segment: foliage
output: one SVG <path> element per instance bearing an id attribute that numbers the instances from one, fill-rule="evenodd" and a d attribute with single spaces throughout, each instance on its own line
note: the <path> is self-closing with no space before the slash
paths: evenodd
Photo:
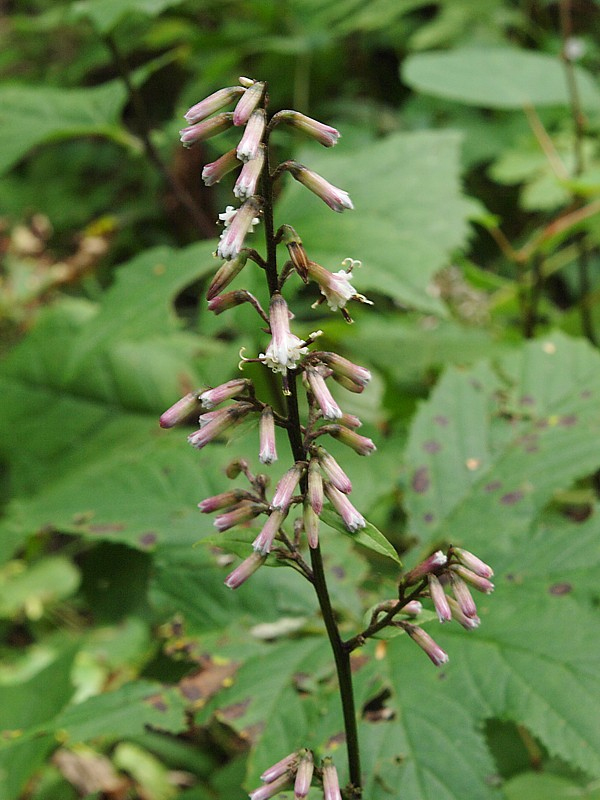
<path id="1" fill-rule="evenodd" d="M 396 597 L 399 574 L 450 543 L 475 551 L 495 567 L 497 591 L 477 604 L 483 625 L 475 632 L 439 625 L 428 607 L 418 619 L 451 656 L 437 671 L 399 629 L 388 629 L 352 654 L 365 777 L 364 798 L 425 800 L 597 797 L 600 766 L 597 610 L 598 606 L 600 423 L 599 291 L 600 189 L 598 55 L 599 5 L 587 4 L 576 17 L 570 3 L 312 0 L 65 2 L 31 0 L 5 17 L 0 60 L 1 390 L 0 665 L 0 796 L 9 800 L 49 800 L 104 796 L 196 800 L 245 797 L 266 767 L 300 746 L 336 755 L 343 729 L 333 665 L 316 600 L 304 581 L 290 569 L 263 569 L 235 593 L 222 585 L 236 554 L 246 555 L 257 528 L 219 534 L 195 505 L 225 488 L 224 466 L 238 453 L 257 463 L 254 434 L 198 454 L 156 423 L 161 412 L 190 389 L 235 378 L 239 350 L 256 356 L 265 341 L 247 332 L 253 310 L 243 306 L 216 318 L 207 312 L 203 294 L 215 269 L 215 219 L 228 200 L 229 179 L 205 194 L 199 173 L 219 152 L 211 140 L 188 152 L 177 148 L 177 121 L 188 105 L 244 74 L 270 81 L 272 109 L 296 107 L 343 129 L 337 150 L 323 155 L 291 134 L 277 140 L 282 157 L 303 160 L 351 193 L 354 213 L 323 216 L 320 201 L 287 177 L 276 205 L 276 223 L 292 221 L 312 255 L 331 270 L 349 254 L 364 261 L 354 283 L 376 303 L 357 310 L 353 328 L 316 308 L 293 321 L 299 336 L 323 328 L 323 349 L 336 349 L 373 370 L 373 383 L 343 408 L 362 417 L 379 450 L 370 459 L 349 458 L 354 500 L 374 524 L 350 535 L 330 512 L 321 535 L 332 600 L 344 636 L 356 635 L 381 597 Z M 246 371 L 277 404 L 277 390 L 249 364 Z M 267 305 L 258 268 L 249 287 Z M 313 303 L 317 290 L 297 285 L 298 296 Z M 235 146 L 235 134 L 224 133 L 218 147 Z"/>

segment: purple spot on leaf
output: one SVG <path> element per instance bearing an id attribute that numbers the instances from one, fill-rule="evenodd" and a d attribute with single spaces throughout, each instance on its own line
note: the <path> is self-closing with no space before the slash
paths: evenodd
<path id="1" fill-rule="evenodd" d="M 420 493 L 425 493 L 428 489 L 430 485 L 429 471 L 428 471 L 427 467 L 421 467 L 415 471 L 412 482 L 412 487 L 415 492 Z"/>
<path id="2" fill-rule="evenodd" d="M 541 429 L 545 429 L 549 427 L 549 421 L 546 419 L 541 419 L 536 422 L 536 427 Z"/>
<path id="3" fill-rule="evenodd" d="M 501 481 L 496 480 L 489 483 L 485 486 L 485 491 L 488 492 L 492 492 L 497 490 L 501 488 L 502 484 Z"/>
<path id="4" fill-rule="evenodd" d="M 442 415 L 437 416 L 433 418 L 434 423 L 442 427 L 446 427 L 447 426 L 449 422 L 448 418 Z"/>
<path id="5" fill-rule="evenodd" d="M 501 497 L 500 502 L 504 505 L 513 505 L 522 500 L 524 496 L 522 491 L 514 491 L 506 494 Z"/>
<path id="6" fill-rule="evenodd" d="M 520 400 L 521 405 L 531 406 L 535 404 L 535 401 L 533 397 L 529 395 L 523 395 L 520 399 Z"/>
<path id="7" fill-rule="evenodd" d="M 572 585 L 567 582 L 560 582 L 551 586 L 549 589 L 550 594 L 557 596 L 562 596 L 568 594 L 572 591 Z"/>
<path id="8" fill-rule="evenodd" d="M 435 454 L 441 450 L 441 444 L 434 440 L 429 440 L 423 444 L 424 451 L 431 454 Z"/>
<path id="9" fill-rule="evenodd" d="M 590 390 L 583 390 L 580 395 L 581 399 L 589 399 L 592 395 L 592 391 Z"/>
<path id="10" fill-rule="evenodd" d="M 142 534 L 139 538 L 139 542 L 142 547 L 146 548 L 150 548 L 157 542 L 158 536 L 155 532 L 149 531 Z"/>
<path id="11" fill-rule="evenodd" d="M 577 423 L 577 417 L 574 413 L 570 415 L 565 415 L 560 418 L 558 424 L 564 427 L 571 427 Z"/>
<path id="12" fill-rule="evenodd" d="M 125 526 L 119 523 L 113 524 L 108 523 L 106 524 L 96 524 L 88 526 L 91 533 L 103 534 L 101 533 L 116 533 L 125 530 Z"/>
<path id="13" fill-rule="evenodd" d="M 423 520 L 427 523 L 431 523 L 433 522 L 435 518 L 433 514 L 431 513 L 427 513 L 423 516 Z"/>
<path id="14" fill-rule="evenodd" d="M 470 382 L 471 386 L 477 391 L 481 391 L 483 388 L 482 384 L 477 380 L 473 379 Z"/>

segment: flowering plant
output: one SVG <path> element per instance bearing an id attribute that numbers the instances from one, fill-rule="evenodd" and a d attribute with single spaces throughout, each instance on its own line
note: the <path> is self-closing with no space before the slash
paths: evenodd
<path id="1" fill-rule="evenodd" d="M 261 528 L 252 543 L 252 551 L 224 580 L 229 589 L 238 589 L 269 561 L 290 565 L 310 583 L 316 593 L 335 662 L 344 722 L 349 781 L 342 792 L 333 758 L 324 754 L 319 762 L 307 746 L 288 754 L 261 774 L 262 785 L 250 793 L 251 800 L 265 800 L 292 786 L 295 798 L 306 797 L 313 782 L 321 786 L 325 800 L 361 797 L 363 784 L 350 654 L 389 626 L 403 632 L 418 645 L 437 667 L 447 663 L 448 655 L 419 623 L 423 599 L 431 600 L 440 623 L 455 620 L 466 629 L 477 628 L 479 619 L 469 586 L 488 595 L 493 589 L 491 568 L 467 550 L 452 546 L 436 551 L 398 579 L 398 597 L 376 604 L 363 630 L 344 640 L 333 610 L 321 549 L 319 530 L 326 500 L 350 535 L 365 530 L 369 524 L 349 499 L 353 484 L 326 445 L 333 438 L 363 457 L 376 451 L 373 441 L 357 432 L 361 420 L 345 412 L 331 391 L 332 381 L 350 392 L 362 393 L 371 378 L 370 372 L 339 354 L 312 348 L 322 331 L 317 330 L 303 338 L 292 332 L 293 315 L 285 298 L 286 283 L 293 278 L 316 284 L 321 295 L 315 306 L 325 302 L 332 312 L 340 311 L 347 323 L 352 321 L 347 308 L 350 301 L 373 305 L 349 283 L 352 272 L 361 262 L 348 256 L 337 273 L 311 260 L 297 231 L 289 224 L 274 229 L 273 204 L 275 183 L 287 172 L 338 213 L 354 209 L 349 194 L 298 162 L 289 160 L 272 167 L 269 138 L 278 126 L 291 126 L 327 148 L 336 144 L 340 136 L 338 130 L 290 109 L 269 116 L 266 83 L 240 77 L 240 86 L 224 88 L 192 107 L 185 116 L 190 125 L 181 131 L 181 141 L 186 147 L 233 127 L 244 128 L 238 145 L 202 170 L 205 184 L 212 185 L 240 166 L 233 192 L 242 205 L 229 207 L 219 216 L 223 229 L 215 255 L 223 261 L 206 292 L 210 308 L 216 315 L 246 302 L 255 308 L 271 339 L 262 352 L 252 358 L 241 354 L 240 369 L 248 362 L 258 362 L 279 376 L 283 414 L 258 397 L 253 382 L 241 376 L 218 386 L 189 393 L 161 416 L 161 426 L 168 428 L 199 414 L 199 429 L 187 436 L 189 443 L 200 450 L 253 416 L 259 420 L 258 460 L 267 467 L 278 461 L 277 428 L 287 436 L 292 462 L 269 493 L 269 475 L 253 473 L 246 459 L 234 459 L 226 471 L 231 480 L 243 475 L 247 486 L 224 491 L 199 502 L 202 513 L 218 512 L 213 525 L 221 532 L 259 520 Z M 268 311 L 246 288 L 223 292 L 251 263 L 264 272 L 268 294 Z M 247 237 L 261 222 L 264 229 L 266 256 L 247 245 Z M 287 248 L 287 258 L 281 268 L 278 263 L 278 246 Z M 236 100 L 233 113 L 220 110 Z"/>

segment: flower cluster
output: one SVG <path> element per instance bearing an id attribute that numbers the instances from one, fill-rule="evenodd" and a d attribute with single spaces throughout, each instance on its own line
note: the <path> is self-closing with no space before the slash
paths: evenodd
<path id="1" fill-rule="evenodd" d="M 309 750 L 304 748 L 285 757 L 262 773 L 261 778 L 264 784 L 250 793 L 250 800 L 268 800 L 284 790 L 293 788 L 294 794 L 294 800 L 302 800 L 308 795 L 314 775 L 321 780 L 324 800 L 342 800 L 337 771 L 330 756 L 323 758 L 320 768 L 315 767 L 313 753 Z"/>

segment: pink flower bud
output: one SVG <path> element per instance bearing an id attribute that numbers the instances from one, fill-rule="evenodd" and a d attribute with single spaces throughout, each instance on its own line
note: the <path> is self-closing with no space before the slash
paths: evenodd
<path id="1" fill-rule="evenodd" d="M 186 120 L 190 125 L 199 122 L 227 105 L 237 97 L 244 93 L 244 89 L 238 86 L 220 89 L 207 97 L 190 108 L 184 116 Z"/>
<path id="2" fill-rule="evenodd" d="M 253 112 L 247 124 L 241 140 L 237 147 L 237 156 L 240 161 L 247 162 L 257 158 L 264 134 L 266 125 L 266 114 L 263 109 L 259 109 Z"/>
<path id="3" fill-rule="evenodd" d="M 232 126 L 233 115 L 230 113 L 223 113 L 216 116 L 185 128 L 180 131 L 180 140 L 187 148 L 198 141 L 203 141 L 224 131 Z"/>
<path id="4" fill-rule="evenodd" d="M 170 428 L 183 422 L 187 421 L 190 416 L 197 414 L 201 408 L 201 404 L 198 395 L 199 390 L 188 394 L 177 402 L 161 415 L 159 423 L 162 428 Z"/>
<path id="5" fill-rule="evenodd" d="M 261 531 L 254 541 L 253 546 L 254 550 L 262 555 L 266 555 L 270 552 L 273 542 L 287 514 L 288 511 L 274 510 L 269 516 Z"/>
<path id="6" fill-rule="evenodd" d="M 233 191 L 234 195 L 243 201 L 256 194 L 264 163 L 264 147 L 261 143 L 259 147 L 258 153 L 255 158 L 246 162 L 241 171 L 235 184 Z"/>
<path id="7" fill-rule="evenodd" d="M 273 121 L 280 122 L 284 122 L 314 139 L 324 146 L 328 147 L 335 146 L 341 135 L 337 129 L 304 115 L 299 112 L 291 110 L 283 110 L 276 114 Z"/>
<path id="8" fill-rule="evenodd" d="M 283 775 L 289 775 L 295 768 L 298 761 L 298 752 L 293 752 L 282 759 L 275 764 L 264 771 L 260 777 L 262 781 L 270 783 Z"/>
<path id="9" fill-rule="evenodd" d="M 200 449 L 219 436 L 224 432 L 242 420 L 249 412 L 254 410 L 254 406 L 249 403 L 237 403 L 234 405 L 230 406 L 215 413 L 208 423 L 193 433 L 188 437 L 188 441 L 195 447 Z"/>
<path id="10" fill-rule="evenodd" d="M 311 458 L 309 463 L 308 478 L 308 499 L 315 514 L 320 515 L 322 511 L 324 495 L 323 490 L 323 479 L 319 469 L 319 463 L 317 458 Z"/>
<path id="11" fill-rule="evenodd" d="M 471 571 L 484 578 L 491 578 L 494 574 L 492 568 L 472 553 L 461 548 L 453 546 L 451 549 L 452 552 L 461 563 Z"/>
<path id="12" fill-rule="evenodd" d="M 274 417 L 272 409 L 267 405 L 261 413 L 260 422 L 260 440 L 259 461 L 264 464 L 273 464 L 277 459 Z"/>
<path id="13" fill-rule="evenodd" d="M 212 311 L 215 315 L 219 315 L 225 311 L 240 305 L 248 301 L 248 293 L 244 290 L 236 290 L 211 298 L 207 306 L 208 310 Z"/>
<path id="14" fill-rule="evenodd" d="M 328 367 L 332 370 L 334 377 L 345 377 L 349 379 L 353 382 L 362 386 L 366 386 L 371 379 L 371 374 L 369 370 L 363 367 L 357 365 L 345 358 L 333 352 L 321 351 L 314 351 L 311 357 L 317 358 Z"/>
<path id="15" fill-rule="evenodd" d="M 440 550 L 438 550 L 422 562 L 406 573 L 403 580 L 406 585 L 414 585 L 431 573 L 436 571 L 445 566 L 447 562 L 447 556 Z"/>
<path id="16" fill-rule="evenodd" d="M 343 426 L 350 428 L 358 428 L 362 427 L 362 422 L 357 416 L 345 413 L 342 416 L 338 422 Z"/>
<path id="17" fill-rule="evenodd" d="M 351 503 L 345 494 L 341 492 L 326 480 L 324 486 L 325 495 L 342 519 L 346 527 L 350 532 L 354 532 L 366 526 L 366 522 L 364 518 Z"/>
<path id="18" fill-rule="evenodd" d="M 340 213 L 347 209 L 354 209 L 353 204 L 347 192 L 336 187 L 324 179 L 323 177 L 303 166 L 294 162 L 288 169 L 294 178 L 304 185 L 321 199 L 333 210 Z"/>
<path id="19" fill-rule="evenodd" d="M 309 260 L 308 265 L 308 276 L 318 284 L 322 295 L 324 296 L 330 309 L 334 311 L 345 308 L 349 300 L 354 299 L 366 304 L 373 304 L 367 298 L 357 292 L 353 286 L 349 283 L 350 273 L 343 270 L 333 273 L 327 270 L 315 262 Z"/>
<path id="20" fill-rule="evenodd" d="M 367 456 L 376 451 L 376 447 L 372 440 L 358 434 L 354 431 L 340 425 L 331 425 L 329 431 L 332 436 L 347 446 L 351 447 L 359 455 Z"/>
<path id="21" fill-rule="evenodd" d="M 466 617 L 473 618 L 477 616 L 477 609 L 466 583 L 456 574 L 452 572 L 451 577 L 451 585 L 454 596 L 461 610 Z"/>
<path id="22" fill-rule="evenodd" d="M 233 114 L 233 125 L 238 126 L 244 125 L 249 121 L 250 117 L 261 101 L 266 83 L 257 81 L 252 83 L 244 92 L 237 104 Z"/>
<path id="23" fill-rule="evenodd" d="M 448 662 L 449 658 L 446 652 L 420 627 L 407 623 L 402 623 L 402 626 L 409 635 L 422 649 L 436 666 L 440 666 Z"/>
<path id="24" fill-rule="evenodd" d="M 411 600 L 402 608 L 402 612 L 410 616 L 415 617 L 419 615 L 422 611 L 422 603 L 417 600 Z"/>
<path id="25" fill-rule="evenodd" d="M 246 264 L 248 257 L 245 252 L 241 252 L 238 256 L 230 260 L 224 262 L 215 275 L 211 283 L 206 296 L 209 301 L 214 299 L 225 288 L 233 281 L 242 270 Z"/>
<path id="26" fill-rule="evenodd" d="M 232 589 L 236 589 L 252 576 L 266 560 L 266 555 L 261 554 L 254 552 L 247 558 L 235 569 L 229 574 L 225 580 L 225 585 Z"/>
<path id="27" fill-rule="evenodd" d="M 318 546 L 319 522 L 319 517 L 307 500 L 303 504 L 303 525 L 309 546 L 313 549 Z"/>
<path id="28" fill-rule="evenodd" d="M 450 568 L 456 574 L 478 591 L 488 595 L 494 591 L 494 584 L 486 578 L 482 577 L 461 564 L 452 564 Z"/>
<path id="29" fill-rule="evenodd" d="M 266 504 L 243 501 L 234 508 L 216 517 L 213 524 L 221 533 L 242 523 L 253 519 L 267 509 Z"/>
<path id="30" fill-rule="evenodd" d="M 249 796 L 250 800 L 268 800 L 281 792 L 285 789 L 290 787 L 291 783 L 291 779 L 289 775 L 285 774 L 272 782 L 267 783 L 251 792 Z"/>
<path id="31" fill-rule="evenodd" d="M 352 490 L 352 485 L 350 480 L 344 471 L 340 466 L 334 457 L 320 446 L 317 450 L 317 455 L 319 463 L 326 477 L 332 484 L 336 488 L 341 492 L 348 495 Z"/>
<path id="32" fill-rule="evenodd" d="M 316 401 L 320 408 L 324 418 L 330 420 L 334 420 L 339 419 L 342 415 L 342 411 L 331 394 L 326 384 L 325 379 L 319 370 L 313 367 L 307 366 L 305 370 L 306 379 Z"/>
<path id="33" fill-rule="evenodd" d="M 278 483 L 270 506 L 275 510 L 283 511 L 289 507 L 292 497 L 305 470 L 305 464 L 302 462 L 298 462 L 285 473 Z"/>
<path id="34" fill-rule="evenodd" d="M 452 617 L 451 609 L 442 585 L 436 575 L 429 573 L 428 577 L 429 593 L 434 605 L 440 623 L 450 621 Z"/>
<path id="35" fill-rule="evenodd" d="M 217 253 L 220 258 L 227 259 L 235 258 L 243 247 L 244 241 L 247 234 L 252 231 L 253 225 L 258 222 L 258 217 L 261 207 L 260 200 L 256 197 L 252 197 L 245 202 L 237 211 L 221 235 L 220 242 L 217 249 Z"/>
<path id="36" fill-rule="evenodd" d="M 480 626 L 480 619 L 478 616 L 468 617 L 463 613 L 459 605 L 454 598 L 448 596 L 447 598 L 451 611 L 453 619 L 457 621 L 461 626 L 467 630 L 471 630 Z"/>
<path id="37" fill-rule="evenodd" d="M 322 760 L 322 775 L 324 795 L 324 800 L 342 800 L 342 796 L 340 791 L 338 775 L 335 767 L 331 758 L 327 757 Z"/>
<path id="38" fill-rule="evenodd" d="M 204 513 L 209 513 L 233 506 L 245 499 L 252 499 L 253 495 L 248 491 L 240 489 L 236 489 L 225 492 L 206 498 L 198 504 L 198 508 Z"/>
<path id="39" fill-rule="evenodd" d="M 202 179 L 206 186 L 211 186 L 219 182 L 227 174 L 239 166 L 239 162 L 235 149 L 229 151 L 215 161 L 205 165 L 202 172 Z"/>
<path id="40" fill-rule="evenodd" d="M 313 754 L 310 750 L 304 749 L 299 752 L 299 759 L 294 788 L 294 800 L 302 800 L 308 795 L 311 785 L 314 768 Z"/>
<path id="41" fill-rule="evenodd" d="M 242 393 L 252 384 L 248 379 L 234 379 L 216 387 L 205 391 L 200 395 L 200 399 L 204 408 L 211 409 L 215 406 L 225 401 L 233 398 Z"/>

